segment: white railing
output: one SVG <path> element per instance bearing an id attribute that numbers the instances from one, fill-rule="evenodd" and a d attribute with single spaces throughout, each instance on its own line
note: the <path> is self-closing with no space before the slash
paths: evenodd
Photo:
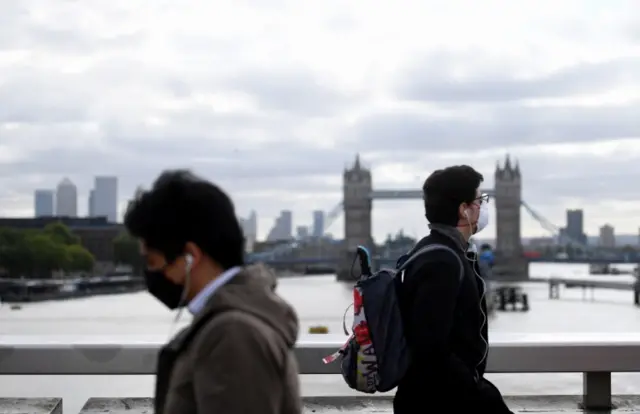
<path id="1" fill-rule="evenodd" d="M 569 335 L 546 334 L 536 335 L 525 334 L 504 336 L 491 342 L 487 371 L 491 373 L 583 373 L 583 403 L 585 408 L 606 408 L 611 406 L 611 372 L 640 372 L 640 335 L 597 334 Z M 161 343 L 145 341 L 114 342 L 90 337 L 71 341 L 66 338 L 51 339 L 41 343 L 42 338 L 0 336 L 0 375 L 147 375 L 155 373 L 156 357 Z M 301 374 L 339 374 L 339 363 L 324 365 L 322 358 L 334 352 L 344 343 L 344 337 L 318 335 L 307 337 L 299 342 L 296 348 Z"/>

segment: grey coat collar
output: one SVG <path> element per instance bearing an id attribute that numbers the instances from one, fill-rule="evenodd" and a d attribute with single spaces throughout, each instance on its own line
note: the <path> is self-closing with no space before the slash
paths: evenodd
<path id="1" fill-rule="evenodd" d="M 441 234 L 453 240 L 460 249 L 461 251 L 466 252 L 469 244 L 464 238 L 458 229 L 452 226 L 440 224 L 429 224 L 429 229 L 436 232 Z"/>

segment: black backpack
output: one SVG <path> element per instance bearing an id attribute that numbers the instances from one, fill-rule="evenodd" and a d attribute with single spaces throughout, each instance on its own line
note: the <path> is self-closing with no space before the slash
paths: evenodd
<path id="1" fill-rule="evenodd" d="M 395 388 L 405 375 L 410 362 L 410 357 L 404 333 L 400 309 L 396 292 L 396 282 L 402 283 L 403 272 L 411 262 L 421 255 L 438 250 L 450 251 L 460 263 L 460 281 L 464 274 L 464 267 L 458 255 L 453 249 L 441 244 L 433 244 L 411 252 L 399 258 L 396 269 L 382 269 L 377 272 L 372 273 L 370 254 L 366 248 L 359 246 L 357 252 L 362 273 L 353 289 L 354 300 L 353 305 L 354 318 L 351 335 L 344 347 L 332 355 L 323 359 L 326 364 L 340 358 L 342 374 L 346 382 L 351 388 L 364 393 L 386 392 Z M 401 280 L 396 280 L 399 275 Z"/>

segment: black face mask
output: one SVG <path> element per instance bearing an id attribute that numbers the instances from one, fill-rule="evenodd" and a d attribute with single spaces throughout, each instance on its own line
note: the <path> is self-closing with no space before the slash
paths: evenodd
<path id="1" fill-rule="evenodd" d="M 160 270 L 145 270 L 144 272 L 145 282 L 149 293 L 155 297 L 171 310 L 175 310 L 180 306 L 184 288 L 182 285 L 175 284 L 166 278 L 163 268 Z"/>

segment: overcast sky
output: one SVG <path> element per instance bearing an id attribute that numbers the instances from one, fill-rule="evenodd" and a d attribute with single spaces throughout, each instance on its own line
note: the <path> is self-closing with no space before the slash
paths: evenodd
<path id="1" fill-rule="evenodd" d="M 109 0 L 22 0 L 0 2 L 0 215 L 33 216 L 33 190 L 54 187 L 65 175 L 79 186 L 79 212 L 85 215 L 93 174 L 113 174 L 120 178 L 120 203 L 124 205 L 139 184 L 148 185 L 163 168 L 186 167 L 221 184 L 233 196 L 240 216 L 257 209 L 261 235 L 267 233 L 280 209 L 293 209 L 295 224 L 310 224 L 312 209 L 331 210 L 341 199 L 341 172 L 359 151 L 365 164 L 371 167 L 376 189 L 417 189 L 432 170 L 451 164 L 469 163 L 485 174 L 487 188 L 492 186 L 495 164 L 509 153 L 521 162 L 525 200 L 554 223 L 564 225 L 566 208 L 584 208 L 587 232 L 595 235 L 602 223 L 614 224 L 618 233 L 637 234 L 640 221 L 640 4 L 637 0 L 479 1 L 298 0 Z M 417 237 L 426 231 L 421 200 L 376 202 L 373 223 L 377 239 L 400 228 Z M 521 225 L 526 236 L 548 234 L 526 216 Z M 329 231 L 340 236 L 344 226 L 340 219 Z M 483 236 L 495 235 L 493 223 Z"/>

